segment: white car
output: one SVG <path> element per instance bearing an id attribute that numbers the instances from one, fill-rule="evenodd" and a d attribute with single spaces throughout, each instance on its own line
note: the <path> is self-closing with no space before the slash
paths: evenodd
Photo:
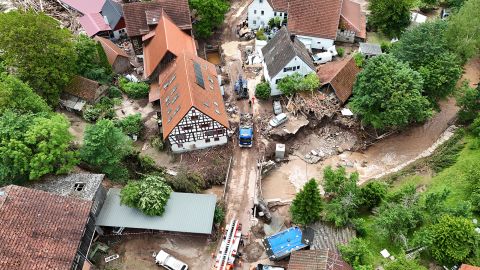
<path id="1" fill-rule="evenodd" d="M 155 263 L 169 270 L 188 270 L 188 265 L 175 258 L 169 254 L 162 250 L 155 256 Z"/>
<path id="2" fill-rule="evenodd" d="M 269 124 L 273 127 L 276 127 L 286 122 L 288 118 L 286 113 L 280 113 L 270 120 Z"/>
<path id="3" fill-rule="evenodd" d="M 273 110 L 275 115 L 277 115 L 281 113 L 282 113 L 282 106 L 280 101 L 278 100 L 274 100 L 273 103 Z"/>

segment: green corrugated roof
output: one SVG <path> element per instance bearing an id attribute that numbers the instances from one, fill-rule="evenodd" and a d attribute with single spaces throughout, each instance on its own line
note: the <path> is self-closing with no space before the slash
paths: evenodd
<path id="1" fill-rule="evenodd" d="M 161 216 L 147 216 L 137 209 L 120 204 L 120 189 L 112 188 L 108 192 L 104 204 L 96 221 L 96 226 L 119 227 L 158 230 L 191 233 L 210 234 L 212 229 L 216 200 L 216 196 L 211 194 L 204 194 L 182 193 L 173 192 L 166 206 L 165 213 Z"/>

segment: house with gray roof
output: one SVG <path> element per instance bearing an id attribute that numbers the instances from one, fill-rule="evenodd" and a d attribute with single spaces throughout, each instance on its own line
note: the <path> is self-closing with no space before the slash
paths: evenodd
<path id="1" fill-rule="evenodd" d="M 367 58 L 368 58 L 382 54 L 381 46 L 379 44 L 369 43 L 361 43 L 363 42 L 359 43 L 359 52 Z"/>
<path id="2" fill-rule="evenodd" d="M 281 91 L 277 87 L 277 83 L 283 78 L 294 73 L 298 73 L 304 76 L 312 72 L 315 72 L 315 67 L 311 57 L 304 44 L 293 35 L 290 34 L 286 27 L 282 27 L 274 37 L 262 48 L 264 76 L 266 81 L 271 85 L 271 96 L 282 95 Z"/>
<path id="3" fill-rule="evenodd" d="M 172 192 L 165 208 L 165 213 L 161 216 L 147 216 L 137 209 L 122 205 L 120 201 L 120 189 L 116 188 L 109 188 L 105 202 L 96 221 L 97 231 L 101 232 L 104 229 L 123 228 L 152 230 L 207 235 L 211 234 L 212 230 L 216 201 L 216 196 L 212 194 L 200 194 Z"/>

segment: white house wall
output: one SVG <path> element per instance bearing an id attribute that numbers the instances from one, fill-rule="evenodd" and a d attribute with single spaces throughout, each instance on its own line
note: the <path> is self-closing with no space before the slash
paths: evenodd
<path id="1" fill-rule="evenodd" d="M 334 45 L 334 40 L 330 39 L 329 39 L 314 37 L 298 35 L 296 36 L 309 50 L 314 49 L 325 50 Z"/>
<path id="2" fill-rule="evenodd" d="M 168 138 L 170 142 L 172 151 L 175 153 L 179 153 L 211 147 L 226 144 L 228 140 L 227 135 L 226 128 L 216 121 L 193 107 L 188 113 L 171 132 Z"/>
<path id="3" fill-rule="evenodd" d="M 271 89 L 271 96 L 276 96 L 282 94 L 280 90 L 278 89 L 277 85 L 277 81 L 287 76 L 295 73 L 299 73 L 304 76 L 310 73 L 315 71 L 308 66 L 303 60 L 296 56 L 276 75 L 272 78 L 269 77 L 267 68 L 264 61 L 263 65 L 264 69 L 265 80 L 269 82 Z M 284 72 L 285 68 L 292 68 L 295 67 L 295 70 L 292 69 Z M 300 67 L 298 70 L 298 65 Z"/>
<path id="4" fill-rule="evenodd" d="M 269 4 L 267 0 L 253 0 L 253 2 L 249 5 L 248 10 L 248 24 L 249 28 L 254 29 L 256 29 L 267 26 L 270 19 L 274 17 L 274 13 L 273 9 Z M 263 10 L 263 14 L 262 16 L 262 12 Z"/>

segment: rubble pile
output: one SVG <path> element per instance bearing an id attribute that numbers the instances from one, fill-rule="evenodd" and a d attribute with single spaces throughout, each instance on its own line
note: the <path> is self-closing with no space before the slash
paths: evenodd
<path id="1" fill-rule="evenodd" d="M 15 8 L 23 10 L 31 9 L 37 12 L 43 12 L 48 15 L 56 19 L 60 22 L 62 26 L 69 29 L 74 33 L 78 33 L 83 30 L 77 19 L 80 15 L 79 13 L 69 8 L 59 0 L 40 0 L 42 1 L 34 0 L 11 0 L 11 2 Z"/>
<path id="2" fill-rule="evenodd" d="M 301 114 L 309 115 L 313 114 L 319 120 L 323 119 L 324 117 L 333 118 L 335 115 L 340 113 L 341 105 L 334 93 L 326 94 L 321 92 L 311 93 L 304 92 L 297 94 L 287 102 L 287 109 L 294 114 L 303 113 Z"/>

